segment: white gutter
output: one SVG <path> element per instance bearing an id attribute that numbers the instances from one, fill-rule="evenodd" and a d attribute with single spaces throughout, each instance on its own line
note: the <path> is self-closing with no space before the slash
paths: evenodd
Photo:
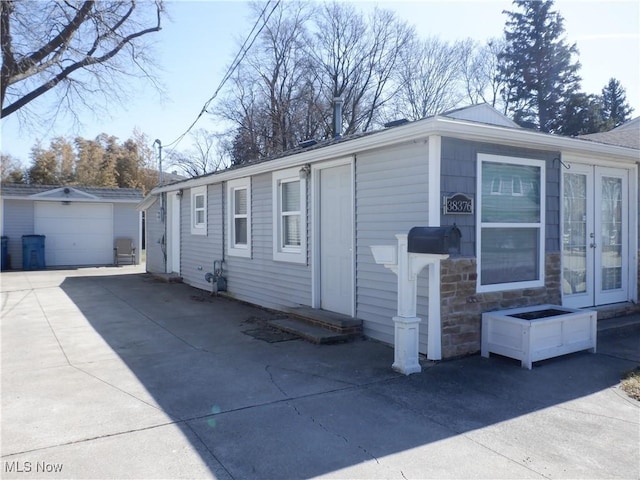
<path id="1" fill-rule="evenodd" d="M 404 126 L 395 127 L 366 136 L 309 151 L 269 160 L 256 164 L 211 174 L 156 188 L 151 191 L 151 195 L 196 187 L 303 165 L 342 157 L 399 143 L 425 138 L 431 135 L 437 135 L 481 142 L 505 144 L 525 148 L 534 148 L 549 151 L 568 151 L 590 155 L 603 155 L 631 163 L 640 162 L 640 151 L 630 148 L 598 143 L 586 140 L 564 137 L 523 129 L 514 129 L 444 117 L 436 116 L 414 122 Z"/>

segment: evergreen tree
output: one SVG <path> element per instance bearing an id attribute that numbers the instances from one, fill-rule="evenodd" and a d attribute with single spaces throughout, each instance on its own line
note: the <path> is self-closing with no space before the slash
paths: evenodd
<path id="1" fill-rule="evenodd" d="M 28 172 L 29 180 L 29 184 L 46 185 L 55 185 L 59 184 L 59 180 L 58 173 L 59 173 L 58 164 L 54 153 L 48 150 L 43 149 L 39 143 L 32 147 L 31 154 L 32 164 Z"/>
<path id="2" fill-rule="evenodd" d="M 603 115 L 602 98 L 597 95 L 588 95 L 582 92 L 578 92 L 570 95 L 564 105 L 562 112 L 562 120 L 561 125 L 557 133 L 564 135 L 571 136 L 590 134 L 607 130 Z"/>
<path id="3" fill-rule="evenodd" d="M 557 12 L 552 10 L 554 0 L 514 0 L 513 4 L 521 11 L 506 11 L 508 18 L 505 29 L 506 48 L 500 56 L 502 61 L 500 69 L 502 79 L 506 84 L 505 91 L 509 93 L 508 104 L 516 122 L 523 126 L 538 129 L 544 132 L 561 132 L 563 106 L 580 87 L 578 72 L 580 64 L 572 61 L 572 56 L 577 53 L 576 46 L 567 44 L 563 37 L 564 29 L 562 16 Z"/>
<path id="4" fill-rule="evenodd" d="M 50 143 L 49 151 L 54 154 L 58 167 L 58 175 L 59 183 L 63 185 L 73 184 L 75 177 L 75 160 L 76 158 L 73 146 L 65 137 L 55 137 Z"/>
<path id="5" fill-rule="evenodd" d="M 606 123 L 606 130 L 614 128 L 628 121 L 633 110 L 626 101 L 626 92 L 617 79 L 611 78 L 606 86 L 602 89 L 603 115 L 604 120 Z"/>
<path id="6" fill-rule="evenodd" d="M 100 175 L 104 152 L 101 146 L 97 141 L 85 139 L 79 136 L 75 141 L 77 153 L 76 168 L 76 177 L 78 185 L 87 186 L 103 186 L 100 180 Z"/>

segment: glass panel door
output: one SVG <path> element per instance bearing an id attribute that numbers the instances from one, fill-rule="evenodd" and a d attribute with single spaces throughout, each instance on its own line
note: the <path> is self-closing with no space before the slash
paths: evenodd
<path id="1" fill-rule="evenodd" d="M 598 207 L 596 212 L 598 245 L 595 249 L 596 277 L 596 305 L 626 301 L 627 297 L 628 269 L 627 253 L 628 247 L 628 216 L 627 183 L 626 171 L 622 170 L 606 168 L 596 168 L 596 203 Z"/>
<path id="2" fill-rule="evenodd" d="M 562 290 L 566 306 L 577 307 L 589 306 L 593 305 L 594 299 L 593 265 L 594 261 L 591 245 L 594 241 L 590 236 L 593 231 L 593 168 L 576 165 L 572 165 L 571 172 L 564 173 L 563 213 L 564 212 L 562 235 Z"/>
<path id="3" fill-rule="evenodd" d="M 571 170 L 563 172 L 562 276 L 563 305 L 576 308 L 614 303 L 628 300 L 628 263 L 624 260 L 628 254 L 628 174 L 627 170 L 572 164 Z"/>

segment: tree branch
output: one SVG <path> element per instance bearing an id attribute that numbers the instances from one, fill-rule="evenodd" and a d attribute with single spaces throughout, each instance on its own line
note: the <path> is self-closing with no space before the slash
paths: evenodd
<path id="1" fill-rule="evenodd" d="M 155 26 L 135 32 L 124 37 L 108 52 L 98 57 L 86 56 L 81 60 L 69 65 L 49 80 L 20 98 L 5 108 L 3 102 L 0 114 L 0 119 L 10 115 L 50 90 L 66 79 L 77 70 L 93 65 L 105 63 L 111 59 L 125 47 L 136 39 L 150 33 L 161 31 L 161 4 L 156 1 L 156 10 L 157 18 Z M 55 50 L 49 47 L 54 43 L 54 39 L 41 49 L 38 55 L 34 54 L 27 58 L 43 60 L 47 55 L 41 56 L 45 52 L 51 53 Z M 64 39 L 69 40 L 73 32 L 78 29 L 80 25 L 75 25 L 74 29 L 66 28 L 62 32 L 67 32 L 67 36 L 59 35 L 55 37 L 59 42 Z M 102 37 L 98 36 L 89 52 L 95 52 Z M 3 0 L 2 5 L 2 18 L 9 15 Z M 136 3 L 132 0 L 132 6 L 123 18 L 129 17 Z M 93 6 L 93 1 L 83 3 L 83 8 Z M 123 20 L 116 23 L 111 31 L 123 24 Z M 5 91 L 7 85 L 3 82 L 2 88 L 3 100 Z M 72 22 L 76 22 L 80 15 L 79 12 L 74 18 Z M 3 38 L 3 58 L 5 44 Z M 23 61 L 19 64 L 26 65 Z M 86 20 L 86 14 L 82 18 Z M 5 67 L 3 62 L 3 74 Z"/>

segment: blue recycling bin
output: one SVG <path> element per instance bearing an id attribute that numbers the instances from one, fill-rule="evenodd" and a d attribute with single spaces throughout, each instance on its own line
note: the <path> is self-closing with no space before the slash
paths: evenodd
<path id="1" fill-rule="evenodd" d="M 45 235 L 22 235 L 23 249 L 23 270 L 40 270 L 45 269 Z"/>
<path id="2" fill-rule="evenodd" d="M 6 236 L 2 236 L 1 239 L 1 243 L 0 266 L 0 270 L 4 271 L 8 269 L 8 237 Z"/>

